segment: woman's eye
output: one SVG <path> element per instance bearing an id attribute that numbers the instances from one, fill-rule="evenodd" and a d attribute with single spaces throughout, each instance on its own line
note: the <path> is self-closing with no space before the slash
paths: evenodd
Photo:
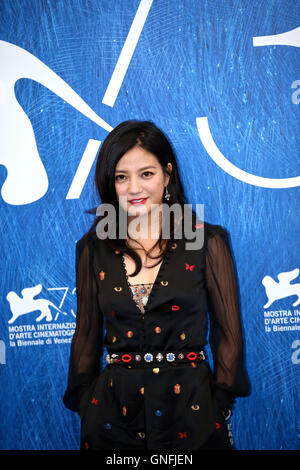
<path id="1" fill-rule="evenodd" d="M 121 180 L 123 179 L 119 180 L 120 176 L 121 178 L 125 176 L 123 175 L 117 175 L 116 177 L 115 175 L 115 180 L 118 181 L 123 181 Z"/>
<path id="2" fill-rule="evenodd" d="M 115 177 L 115 181 L 125 181 L 123 180 L 127 177 L 124 175 L 118 175 L 116 176 Z M 148 178 L 152 176 L 153 174 L 154 173 L 150 171 L 146 171 L 145 173 L 144 171 L 142 175 L 145 175 L 146 178 Z"/>

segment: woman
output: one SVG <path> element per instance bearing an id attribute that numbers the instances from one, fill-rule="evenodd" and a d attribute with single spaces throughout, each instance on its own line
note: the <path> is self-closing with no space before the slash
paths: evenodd
<path id="1" fill-rule="evenodd" d="M 166 136 L 151 122 L 127 121 L 117 126 L 103 142 L 96 164 L 95 183 L 103 206 L 113 208 L 116 215 L 113 228 L 104 214 L 97 217 L 89 231 L 76 244 L 77 320 L 71 348 L 68 384 L 63 401 L 68 408 L 79 413 L 81 420 L 81 449 L 131 449 L 172 450 L 232 449 L 225 420 L 230 414 L 235 396 L 246 396 L 249 387 L 243 364 L 243 347 L 235 273 L 227 233 L 222 227 L 200 221 L 192 210 L 192 231 L 195 237 L 202 231 L 203 239 L 201 246 L 187 248 L 188 237 L 184 229 L 186 201 L 174 152 Z M 213 372 L 209 368 L 204 349 L 207 342 L 207 311 L 210 318 L 209 341 L 213 359 Z M 174 205 L 181 210 L 175 212 L 160 209 Z M 107 352 L 102 370 L 103 347 Z M 164 236 L 164 227 L 168 227 L 168 236 Z M 124 221 L 127 223 L 124 237 Z"/>

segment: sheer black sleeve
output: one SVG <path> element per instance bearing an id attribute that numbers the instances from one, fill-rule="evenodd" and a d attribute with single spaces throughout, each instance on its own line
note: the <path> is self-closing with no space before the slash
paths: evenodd
<path id="1" fill-rule="evenodd" d="M 206 281 L 210 319 L 210 344 L 213 357 L 213 386 L 216 400 L 220 408 L 227 412 L 232 406 L 235 396 L 246 396 L 249 392 L 249 384 L 244 365 L 243 350 L 243 342 L 238 295 L 236 275 L 228 237 L 227 231 L 220 226 L 211 226 L 207 234 L 206 265 Z"/>
<path id="2" fill-rule="evenodd" d="M 63 401 L 66 407 L 74 411 L 79 411 L 80 398 L 82 394 L 97 376 L 100 372 L 102 353 L 102 346 L 103 316 L 98 304 L 97 289 L 97 285 L 92 263 L 93 257 L 93 249 L 92 244 L 88 244 L 84 236 L 76 245 L 76 261 L 75 265 L 76 275 L 76 287 L 77 303 L 76 326 L 71 345 L 67 388 L 63 397 Z"/>

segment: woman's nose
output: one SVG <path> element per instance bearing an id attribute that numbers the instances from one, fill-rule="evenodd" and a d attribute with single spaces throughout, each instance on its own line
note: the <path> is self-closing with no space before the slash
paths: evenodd
<path id="1" fill-rule="evenodd" d="M 142 189 L 142 186 L 140 180 L 137 178 L 131 178 L 129 185 L 128 192 L 134 194 L 140 193 Z"/>

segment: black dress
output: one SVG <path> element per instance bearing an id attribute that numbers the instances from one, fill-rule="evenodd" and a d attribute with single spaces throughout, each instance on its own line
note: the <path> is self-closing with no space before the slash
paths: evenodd
<path id="1" fill-rule="evenodd" d="M 213 448 L 231 448 L 223 413 L 231 408 L 234 397 L 247 395 L 249 386 L 243 363 L 243 348 L 235 270 L 226 229 L 205 222 L 194 226 L 204 231 L 204 243 L 202 249 L 186 250 L 185 237 L 176 240 L 165 255 L 152 288 L 142 310 L 129 284 L 122 253 L 112 250 L 94 234 L 90 237 L 83 236 L 76 244 L 76 272 L 77 306 L 76 329 L 72 340 L 67 388 L 63 398 L 65 406 L 79 413 L 81 418 L 81 449 L 199 450 Z M 213 358 L 213 373 L 205 358 L 209 318 L 209 341 Z M 104 369 L 102 365 L 103 345 L 107 350 Z"/>

